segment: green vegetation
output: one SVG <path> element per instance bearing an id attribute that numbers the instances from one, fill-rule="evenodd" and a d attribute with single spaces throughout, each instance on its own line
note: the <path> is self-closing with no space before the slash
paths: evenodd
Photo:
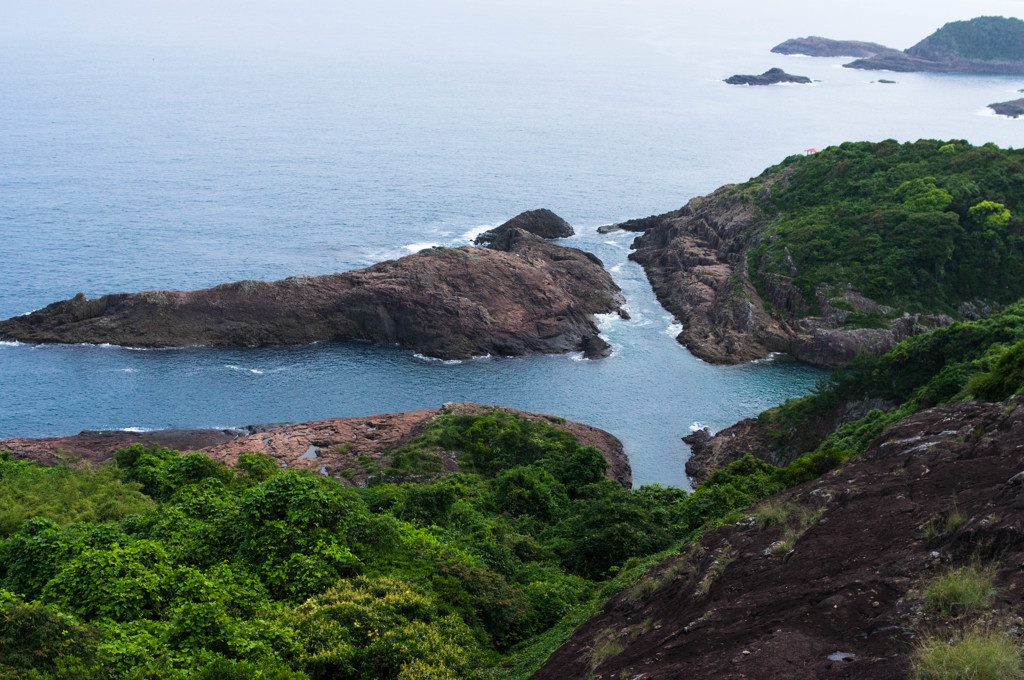
<path id="1" fill-rule="evenodd" d="M 938 577 L 926 587 L 923 594 L 927 611 L 948 616 L 960 616 L 974 613 L 989 606 L 996 593 L 994 586 L 995 573 L 992 566 L 984 568 L 974 565 L 947 571 Z"/>
<path id="2" fill-rule="evenodd" d="M 878 143 L 845 143 L 808 156 L 793 156 L 739 188 L 757 200 L 769 218 L 761 234 L 761 246 L 750 251 L 748 261 L 752 281 L 759 282 L 758 270 L 789 276 L 791 264 L 797 269 L 793 281 L 813 308 L 816 288 L 843 290 L 848 284 L 873 300 L 910 312 L 944 312 L 955 316 L 959 304 L 979 299 L 1005 304 L 1024 297 L 1024 277 L 1019 276 L 1024 259 L 1024 150 L 1003 150 L 991 144 L 975 147 L 963 141 L 942 142 L 929 139 L 903 145 L 891 140 Z M 850 318 L 851 325 L 881 325 L 882 317 Z M 765 181 L 786 176 L 771 184 L 771 198 L 759 199 Z"/>
<path id="3" fill-rule="evenodd" d="M 0 678 L 457 678 L 526 676 L 611 594 L 636 583 L 647 569 L 724 517 L 807 475 L 805 468 L 780 470 L 749 457 L 719 472 L 696 492 L 652 486 L 629 491 L 603 477 L 607 466 L 599 451 L 548 425 L 494 410 L 471 416 L 444 413 L 402 451 L 406 461 L 421 461 L 443 450 L 458 451 L 465 470 L 428 483 L 380 483 L 356 490 L 321 476 L 279 469 L 274 461 L 258 454 L 244 454 L 234 470 L 203 456 L 138 445 L 117 452 L 112 463 L 96 469 L 0 460 L 7 526 L 0 547 Z"/>
<path id="4" fill-rule="evenodd" d="M 956 637 L 940 636 L 925 639 L 916 650 L 912 673 L 913 680 L 1015 680 L 1024 674 L 1020 650 L 1008 633 L 995 630 L 967 630 Z"/>
<path id="5" fill-rule="evenodd" d="M 990 61 L 995 60 L 1005 60 L 1018 61 L 1024 60 L 1024 21 L 1016 18 L 1008 18 L 993 16 L 973 18 L 968 21 L 959 21 L 947 23 L 920 44 L 911 48 L 907 51 L 916 56 L 940 60 L 959 56 L 964 58 Z"/>
<path id="6" fill-rule="evenodd" d="M 922 409 L 968 398 L 997 401 L 1022 391 L 1024 385 L 1024 306 L 1023 302 L 1011 304 L 990 318 L 969 322 L 962 322 L 905 340 L 883 356 L 860 356 L 851 366 L 835 371 L 829 381 L 819 384 L 814 393 L 765 412 L 759 416 L 759 424 L 777 434 L 775 445 L 809 453 L 789 466 L 815 466 L 819 474 L 866 450 L 868 444 L 891 425 Z M 896 406 L 889 411 L 873 410 L 861 418 L 846 424 L 823 440 L 813 438 L 806 423 L 831 412 L 842 404 L 862 399 L 882 399 Z M 940 535 L 946 528 L 935 525 L 934 530 Z M 942 522 L 949 524 L 952 515 Z"/>

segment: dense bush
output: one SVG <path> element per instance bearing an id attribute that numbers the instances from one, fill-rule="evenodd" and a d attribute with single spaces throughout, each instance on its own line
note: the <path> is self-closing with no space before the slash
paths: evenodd
<path id="1" fill-rule="evenodd" d="M 769 218 L 758 247 L 750 251 L 748 261 L 755 284 L 762 268 L 788 277 L 795 266 L 794 283 L 813 307 L 818 287 L 844 289 L 847 284 L 874 300 L 906 310 L 955 313 L 959 303 L 980 299 L 1006 304 L 1024 296 L 1024 277 L 1018 276 L 1024 261 L 1024 152 L 988 145 L 974 147 L 964 141 L 942 142 L 929 139 L 903 145 L 889 140 L 879 143 L 844 143 L 807 156 L 793 156 L 739 188 L 758 199 Z M 773 183 L 769 198 L 761 202 L 761 188 L 766 179 L 787 171 L 786 180 Z"/>

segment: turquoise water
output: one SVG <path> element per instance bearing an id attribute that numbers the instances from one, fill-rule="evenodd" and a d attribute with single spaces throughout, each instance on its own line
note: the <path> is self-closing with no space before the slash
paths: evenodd
<path id="1" fill-rule="evenodd" d="M 638 482 L 685 484 L 683 436 L 696 421 L 717 429 L 812 388 L 822 373 L 782 358 L 739 367 L 713 367 L 695 359 L 671 339 L 672 320 L 654 299 L 639 268 L 626 260 L 631 234 L 597 235 L 597 225 L 670 210 L 724 183 L 744 180 L 788 155 L 850 139 L 959 138 L 1019 147 L 1023 123 L 985 114 L 986 103 L 1014 98 L 1024 79 L 899 74 L 891 87 L 870 82 L 886 75 L 843 70 L 839 61 L 769 55 L 770 46 L 788 37 L 816 33 L 907 46 L 948 20 L 982 14 L 1012 14 L 1018 2 L 861 3 L 857 8 L 823 9 L 812 3 L 784 2 L 765 9 L 734 1 L 699 10 L 674 3 L 561 2 L 289 3 L 96 2 L 87 6 L 49 0 L 0 7 L 0 318 L 24 313 L 72 295 L 165 288 L 192 289 L 245 278 L 272 279 L 353 269 L 435 244 L 458 244 L 523 210 L 546 206 L 575 224 L 579 235 L 565 242 L 598 253 L 625 291 L 633 319 L 604 321 L 615 356 L 595 363 L 572 356 L 481 359 L 455 364 L 424 360 L 398 348 L 336 342 L 295 348 L 138 350 L 108 347 L 0 345 L 0 437 L 62 435 L 85 429 L 235 426 L 434 407 L 446 401 L 472 400 L 558 414 L 608 429 L 625 442 Z M 720 82 L 732 73 L 757 73 L 776 65 L 821 81 L 806 87 L 738 88 Z"/>

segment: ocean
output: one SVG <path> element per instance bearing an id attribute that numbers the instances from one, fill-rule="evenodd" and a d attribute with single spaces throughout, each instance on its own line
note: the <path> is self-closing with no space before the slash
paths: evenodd
<path id="1" fill-rule="evenodd" d="M 701 363 L 674 341 L 675 322 L 656 301 L 639 267 L 626 259 L 633 234 L 597 234 L 600 225 L 672 210 L 723 184 L 744 181 L 792 154 L 849 140 L 941 138 L 1019 147 L 1024 123 L 991 115 L 985 105 L 1020 97 L 1024 77 L 895 74 L 841 69 L 844 60 L 770 55 L 771 46 L 791 37 L 815 34 L 907 47 L 948 21 L 985 14 L 1022 15 L 1019 0 L 863 2 L 844 8 L 793 0 L 767 5 L 734 1 L 696 7 L 689 3 L 592 1 L 242 2 L 13 0 L 0 5 L 0 319 L 76 295 L 206 287 L 228 281 L 347 271 L 435 245 L 459 245 L 522 211 L 546 206 L 573 224 L 578 234 L 563 243 L 597 253 L 624 290 L 633 319 L 604 318 L 602 327 L 615 355 L 600 362 L 574 355 L 439 362 L 396 348 L 342 342 L 283 348 L 137 350 L 103 346 L 38 346 L 0 342 L 0 437 L 69 435 L 84 429 L 223 427 L 392 412 L 467 400 L 555 414 L 607 429 L 624 441 L 637 482 L 686 486 L 684 435 L 700 424 L 716 430 L 811 389 L 826 373 L 781 357 L 730 368 Z M 773 66 L 815 79 L 814 84 L 750 88 L 721 82 L 734 73 L 759 73 Z"/>

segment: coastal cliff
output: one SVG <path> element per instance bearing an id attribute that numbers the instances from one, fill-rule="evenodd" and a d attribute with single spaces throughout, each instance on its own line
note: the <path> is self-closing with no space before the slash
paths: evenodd
<path id="1" fill-rule="evenodd" d="M 641 264 L 660 302 L 684 325 L 677 339 L 701 359 L 716 363 L 740 363 L 782 352 L 823 367 L 848 365 L 860 353 L 881 354 L 906 338 L 950 324 L 956 318 L 977 318 L 976 308 L 994 309 L 1024 295 L 1019 275 L 1024 262 L 1015 244 L 1024 230 L 1024 221 L 1005 206 L 1016 204 L 1020 192 L 1002 179 L 1019 171 L 1021 154 L 989 145 L 975 148 L 965 142 L 925 140 L 902 145 L 890 140 L 876 144 L 848 143 L 803 156 L 793 156 L 746 183 L 722 187 L 707 196 L 694 198 L 679 210 L 608 227 L 643 233 L 634 240 L 630 258 Z"/>
<path id="2" fill-rule="evenodd" d="M 0 322 L 0 338 L 37 343 L 106 343 L 141 347 L 208 345 L 268 345 L 299 344 L 336 339 L 358 339 L 384 344 L 397 344 L 432 357 L 460 359 L 489 354 L 512 355 L 585 351 L 593 358 L 607 352 L 607 345 L 598 336 L 594 315 L 620 310 L 624 298 L 598 258 L 579 250 L 555 245 L 515 227 L 506 231 L 504 242 L 489 248 L 433 248 L 357 271 L 319 276 L 297 276 L 274 282 L 243 281 L 195 291 L 153 291 L 88 299 L 82 294 L 32 313 Z"/>

